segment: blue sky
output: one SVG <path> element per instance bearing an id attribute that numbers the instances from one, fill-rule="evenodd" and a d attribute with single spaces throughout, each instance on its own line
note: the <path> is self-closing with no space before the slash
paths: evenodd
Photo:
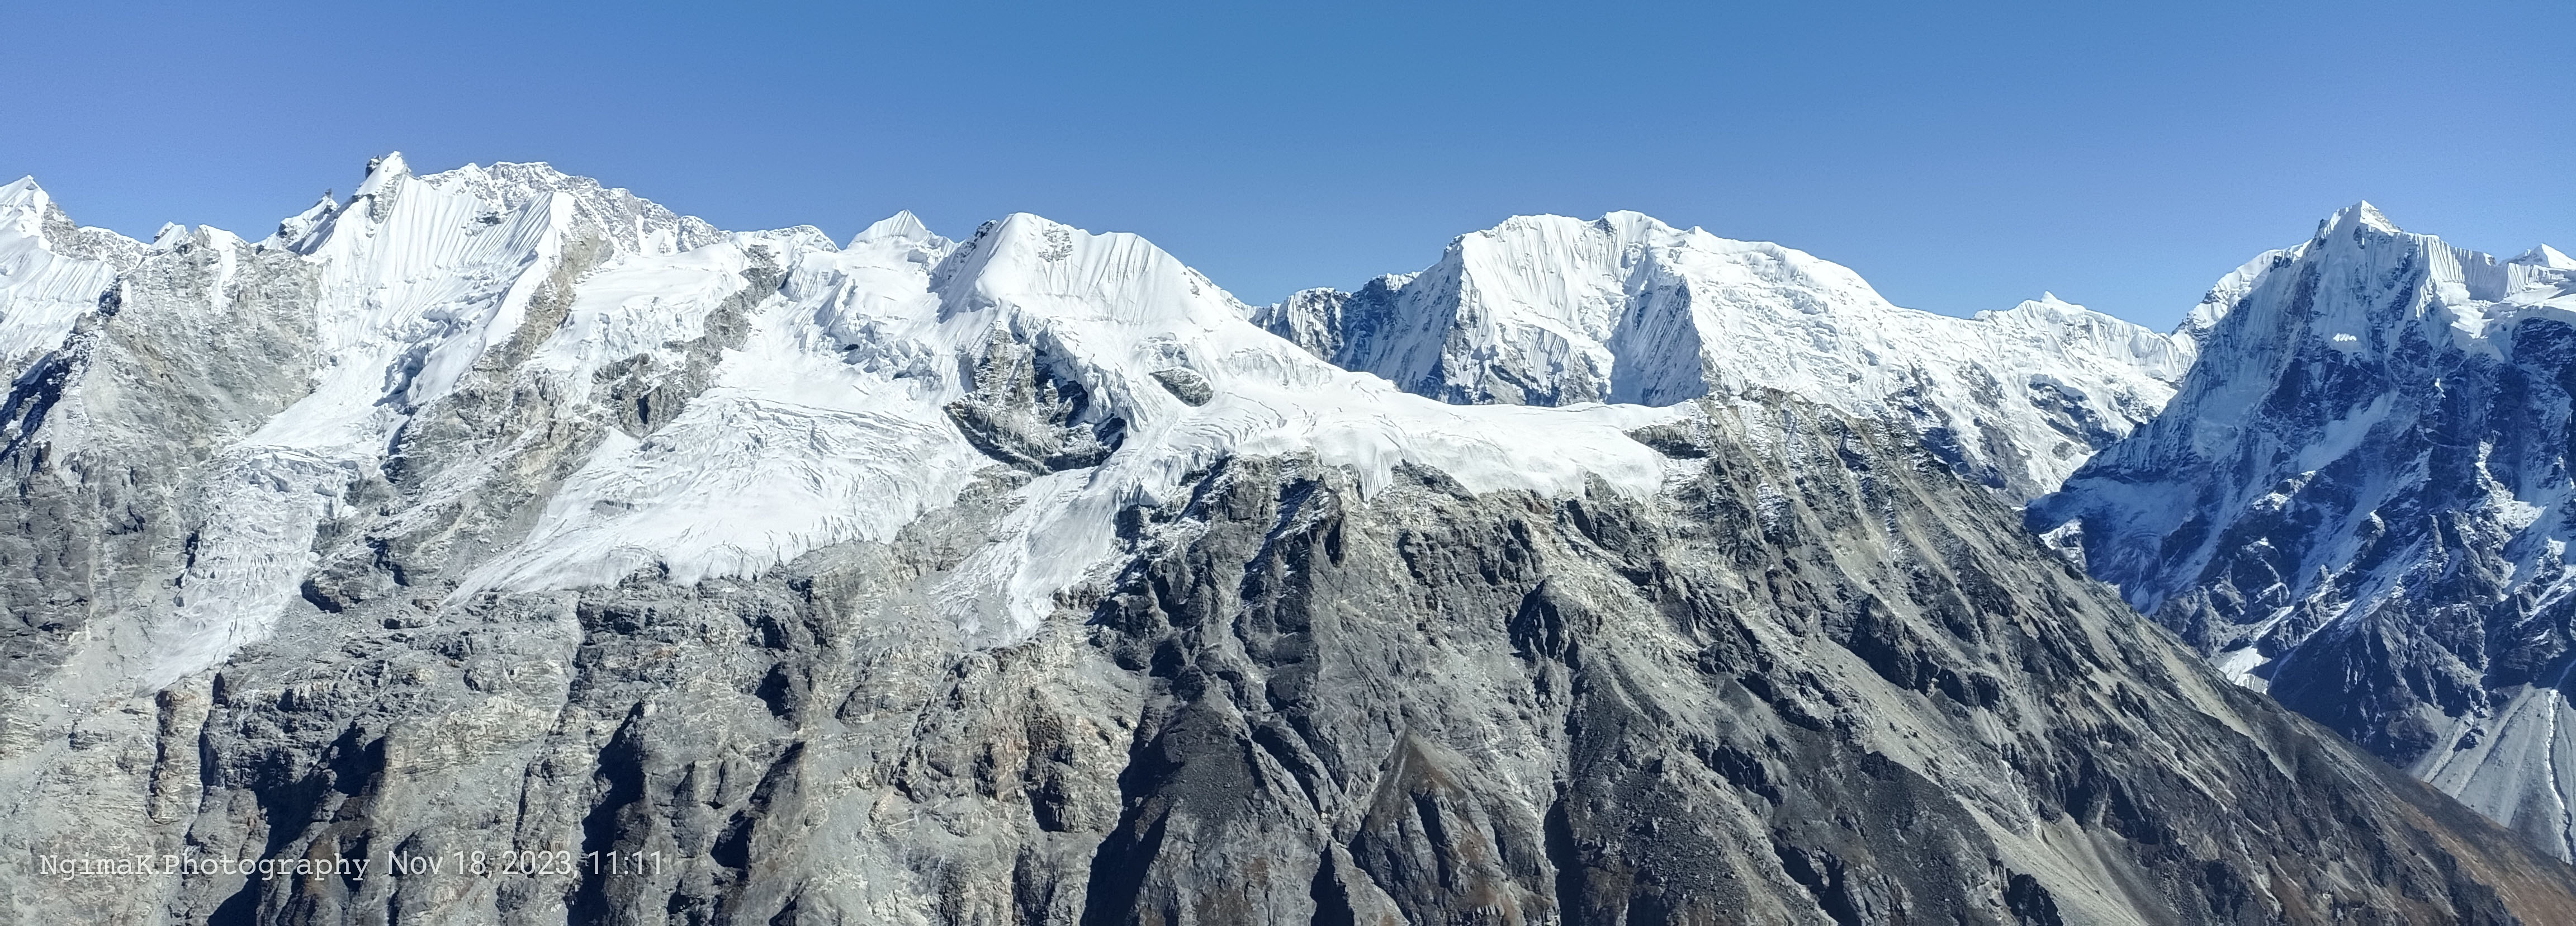
<path id="1" fill-rule="evenodd" d="M 1732 237 L 1778 241 L 1854 267 L 1897 303 L 1957 314 L 2007 306 L 2044 290 L 2158 327 L 2171 325 L 2213 280 L 2263 249 L 2297 243 L 2332 209 L 2366 197 L 2408 228 L 2507 255 L 2542 241 L 2576 247 L 2576 3 L 2545 3 L 1013 4 L 36 4 L 0 6 L 11 74 L 0 111 L 0 175 L 35 174 L 77 220 L 145 237 L 166 220 L 261 233 L 329 187 L 347 193 L 368 156 L 399 148 L 423 171 L 494 160 L 545 160 L 735 229 L 813 223 L 840 238 L 901 207 L 953 235 L 1012 210 L 1145 235 L 1251 302 L 1427 265 L 1449 239 L 1516 213 L 1637 210 Z"/>

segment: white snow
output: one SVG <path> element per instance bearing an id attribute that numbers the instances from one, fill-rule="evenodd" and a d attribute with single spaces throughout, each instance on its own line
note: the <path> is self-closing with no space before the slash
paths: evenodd
<path id="1" fill-rule="evenodd" d="M 1004 638 L 1027 633 L 1052 609 L 1055 593 L 1082 579 L 1113 552 L 1115 512 L 1179 489 L 1181 477 L 1230 455 L 1311 453 L 1327 465 L 1352 467 L 1371 492 L 1405 462 L 1441 469 L 1474 490 L 1580 491 L 1589 476 L 1642 494 L 1661 484 L 1662 462 L 1622 431 L 1676 413 L 1599 405 L 1559 409 L 1450 406 L 1400 392 L 1381 379 L 1339 370 L 1251 325 L 1233 297 L 1136 236 L 1090 234 L 1030 215 L 1012 215 L 955 244 L 900 214 L 855 237 L 845 251 L 796 250 L 787 285 L 758 309 L 748 342 L 723 356 L 715 386 L 651 439 L 604 444 L 554 498 L 528 541 L 480 569 L 466 589 L 544 589 L 610 582 L 639 567 L 658 566 L 674 581 L 756 573 L 814 549 L 849 540 L 887 540 L 923 514 L 946 506 L 992 462 L 963 440 L 942 408 L 971 389 L 965 370 L 993 338 L 1011 337 L 1042 348 L 1054 374 L 1075 380 L 1127 421 L 1125 445 L 1101 466 L 1046 475 L 1017 491 L 1021 501 L 987 546 L 963 563 L 942 598 L 969 629 Z M 543 357 L 616 356 L 589 346 L 620 325 L 682 327 L 715 292 L 656 303 L 624 284 L 681 272 L 679 262 L 724 265 L 697 252 L 600 271 Z M 1150 378 L 1156 369 L 1189 368 L 1210 380 L 1218 398 L 1199 408 L 1182 403 Z M 982 626 L 983 615 L 1009 615 L 1007 626 Z"/>
<path id="2" fill-rule="evenodd" d="M 63 254 L 62 243 L 48 239 L 44 226 L 52 200 L 30 177 L 0 187 L 0 361 L 9 362 L 13 375 L 31 355 L 60 346 L 80 317 L 94 311 L 121 269 L 114 261 Z"/>
<path id="3" fill-rule="evenodd" d="M 136 671 L 148 684 L 214 665 L 273 626 L 315 560 L 314 539 L 348 481 L 385 464 L 412 416 L 457 388 L 495 348 L 523 335 L 541 338 L 519 375 L 610 432 L 546 500 L 528 536 L 468 574 L 455 594 L 594 586 L 646 569 L 675 582 L 756 574 L 835 543 L 889 540 L 1000 466 L 967 443 L 944 409 L 971 389 L 970 367 L 997 338 L 1034 346 L 1052 376 L 1082 384 L 1099 416 L 1124 420 L 1124 445 L 1099 465 L 1039 476 L 1016 490 L 1018 503 L 940 595 L 973 631 L 999 641 L 1029 633 L 1064 589 L 1094 576 L 1115 551 L 1115 512 L 1179 492 L 1183 478 L 1230 455 L 1308 454 L 1378 492 L 1407 464 L 1443 471 L 1471 490 L 1654 492 L 1668 464 L 1623 432 L 1687 413 L 1673 404 L 1698 395 L 1779 389 L 1860 413 L 1916 417 L 1951 429 L 1976 454 L 1990 432 L 2038 451 L 2010 463 L 2035 484 L 2053 485 L 2090 450 L 2057 434 L 2044 402 L 2081 409 L 2116 434 L 2162 403 L 2191 347 L 2050 297 L 1967 320 L 1893 307 L 1850 270 L 1774 244 L 1732 241 L 1621 212 L 1594 222 L 1530 216 L 1463 239 L 1429 272 L 1392 279 L 1418 332 L 1374 346 L 1377 366 L 1400 376 L 1458 376 L 1476 358 L 1520 357 L 1556 379 L 1595 378 L 1601 399 L 1554 407 L 1448 404 L 1318 359 L 1246 321 L 1253 310 L 1138 236 L 1090 233 L 1022 213 L 952 242 L 902 212 L 836 246 L 812 228 L 733 234 L 542 165 L 481 165 L 417 177 L 398 154 L 380 160 L 347 203 L 316 203 L 257 246 L 313 263 L 322 291 L 312 319 L 321 357 L 305 397 L 220 454 L 201 498 L 203 548 L 168 621 L 143 629 L 156 654 Z M 48 203 L 31 181 L 0 189 L 0 346 L 13 354 L 54 348 L 114 280 L 115 260 L 68 257 L 45 234 Z M 676 369 L 728 299 L 747 311 L 743 343 L 716 355 L 708 388 L 645 437 L 618 432 L 593 385 L 602 371 L 635 357 Z M 1205 377 L 1215 398 L 1192 407 L 1152 378 L 1177 367 Z M 568 299 L 560 325 L 522 333 L 539 299 Z M 251 248 L 213 229 L 171 229 L 159 243 L 195 239 Z M 748 291 L 751 275 L 784 273 L 777 291 Z"/>
<path id="4" fill-rule="evenodd" d="M 1560 216 L 1523 216 L 1455 241 L 1439 264 L 1400 282 L 1392 323 L 1343 346 L 1339 363 L 1387 377 L 1413 391 L 1457 401 L 1534 401 L 1553 394 L 1660 406 L 1703 395 L 1741 395 L 1759 389 L 1777 389 L 1861 415 L 1885 415 L 1947 430 L 1969 459 L 2017 472 L 2019 484 L 2040 492 L 2056 486 L 2091 454 L 2094 446 L 2061 431 L 2071 404 L 2108 438 L 2124 435 L 2161 407 L 2192 360 L 2191 344 L 2048 296 L 1966 320 L 1892 305 L 1850 269 L 1777 244 L 1724 239 L 1697 228 L 1681 230 L 1634 212 L 1613 212 L 1593 222 Z M 1991 435 L 2020 450 L 2020 459 L 1996 459 L 1987 450 Z"/>
<path id="5" fill-rule="evenodd" d="M 2576 258 L 2572 258 L 2549 245 L 2541 244 L 2509 261 L 2514 264 L 2530 265 L 2548 269 L 2569 270 L 2576 270 Z"/>
<path id="6" fill-rule="evenodd" d="M 2476 441 L 2474 465 L 2438 470 L 2425 454 L 2390 451 L 2455 427 L 2447 394 L 2487 362 L 2515 363 L 2546 377 L 2513 343 L 2529 319 L 2576 323 L 2576 266 L 2546 246 L 2506 261 L 2402 230 L 2366 202 L 2324 220 L 2312 240 L 2258 257 L 2218 282 L 2177 334 L 2197 347 L 2198 363 L 2165 414 L 2105 453 L 2063 493 L 2035 503 L 2039 526 L 2083 518 L 2088 535 L 2114 539 L 2091 550 L 2093 573 L 2120 581 L 2131 603 L 2150 611 L 2201 586 L 2215 557 L 2239 553 L 2240 527 L 2313 523 L 2313 534 L 2276 534 L 2299 548 L 2279 587 L 2236 590 L 2248 599 L 2300 602 L 2259 621 L 2218 628 L 2232 640 L 2262 639 L 2296 609 L 2327 633 L 2361 632 L 2355 624 L 2395 611 L 2410 593 L 2465 567 L 2455 543 L 2501 560 L 2501 599 L 2527 601 L 2537 628 L 2576 587 L 2566 560 L 2572 487 L 2554 454 L 2535 459 L 2526 445 L 2509 462 L 2492 456 L 2512 434 Z M 2507 691 L 2511 703 L 2450 718 L 2427 706 L 2418 718 L 2445 735 L 2413 771 L 2481 811 L 2524 831 L 2576 833 L 2566 794 L 2576 782 L 2576 727 L 2558 680 Z M 2260 660 L 2247 648 L 2222 652 L 2219 667 L 2245 685 Z M 2193 518 L 2196 548 L 2172 549 L 2165 544 Z M 2552 392 L 2512 398 L 2548 416 Z M 2285 671 L 2297 671 L 2301 639 L 2288 639 Z M 2427 495 L 2460 506 L 2455 510 L 2421 510 Z M 2432 478 L 2467 479 L 2469 485 L 2424 486 Z M 2299 406 L 2284 416 L 2279 403 L 2294 394 Z M 2433 604 L 2488 608 L 2484 601 Z"/>

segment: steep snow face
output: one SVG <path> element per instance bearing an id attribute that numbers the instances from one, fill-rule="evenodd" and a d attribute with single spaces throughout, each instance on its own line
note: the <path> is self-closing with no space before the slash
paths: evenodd
<path id="1" fill-rule="evenodd" d="M 2191 361 L 2191 344 L 2050 297 L 1964 320 L 1891 305 L 1851 270 L 1777 244 L 1725 240 L 1698 229 L 1680 230 L 1636 213 L 1618 212 L 1590 222 L 1558 216 L 1520 217 L 1455 241 L 1438 264 L 1415 276 L 1381 278 L 1350 294 L 1315 289 L 1254 313 L 1256 322 L 1347 368 L 1376 373 L 1410 391 L 1455 403 L 1562 405 L 1595 401 L 1660 406 L 1708 395 L 1731 397 L 1774 388 L 1850 412 L 1904 421 L 1961 472 L 2019 499 L 2052 489 L 2098 448 L 2125 435 L 2160 408 Z"/>
<path id="2" fill-rule="evenodd" d="M 944 600 L 969 630 L 1006 639 L 1026 632 L 1114 549 L 1116 511 L 1160 497 L 1230 454 L 1309 454 L 1380 486 L 1403 464 L 1438 469 L 1474 488 L 1527 487 L 1549 492 L 1578 492 L 1588 477 L 1647 493 L 1660 483 L 1661 463 L 1622 431 L 1671 416 L 1653 410 L 1464 408 L 1435 403 L 1328 365 L 1243 321 L 1244 307 L 1204 278 L 1132 234 L 1093 235 L 1030 215 L 1013 215 L 952 244 L 905 215 L 876 224 L 842 251 L 793 249 L 778 292 L 749 311 L 744 341 L 721 355 L 712 385 L 664 428 L 643 441 L 611 439 L 556 495 L 527 541 L 479 570 L 467 590 L 558 588 L 611 583 L 639 568 L 656 567 L 674 581 L 754 573 L 812 549 L 848 540 L 886 540 L 923 513 L 945 507 L 998 460 L 1018 466 L 1017 509 L 991 544 L 970 556 Z M 605 270 L 585 287 L 570 324 L 589 325 L 583 305 L 613 299 L 630 315 L 643 311 L 634 297 L 611 296 Z"/>
<path id="3" fill-rule="evenodd" d="M 144 338 L 91 360 L 76 327 L 113 323 L 111 289 L 142 286 L 159 320 L 230 328 L 271 355 L 230 364 L 242 382 L 199 389 L 234 403 L 194 414 L 200 447 L 169 462 L 186 551 L 158 602 L 110 613 L 74 662 L 85 676 L 155 688 L 217 664 L 330 593 L 332 569 L 391 537 L 509 497 L 515 512 L 461 540 L 445 574 L 407 576 L 402 596 L 434 611 L 493 594 L 611 585 L 640 574 L 675 583 L 757 574 L 818 548 L 887 539 L 981 484 L 1012 495 L 1013 512 L 950 580 L 943 606 L 982 640 L 1017 639 L 1115 551 L 1119 510 L 1160 499 L 1233 455 L 1306 455 L 1382 487 L 1404 466 L 1437 470 L 1470 489 L 1655 491 L 1666 462 L 1623 432 L 1677 414 L 1639 407 L 1514 408 L 1443 405 L 1324 362 L 1244 321 L 1249 310 L 1196 272 L 1132 234 L 1095 235 L 1021 214 L 951 242 L 904 213 L 876 224 L 841 248 L 811 228 L 733 234 L 542 165 L 495 165 L 416 177 L 398 154 L 378 161 L 347 203 L 320 202 L 256 244 L 214 229 L 169 228 L 152 243 L 74 251 L 31 182 L 9 186 L 0 236 L 8 336 L 31 356 L 16 366 L 48 384 L 11 404 L 12 433 L 45 448 L 15 461 L 116 460 L 169 425 L 119 385 L 139 377 L 171 383 L 166 360 L 190 349 Z"/>
<path id="4" fill-rule="evenodd" d="M 2571 653 L 2576 654 L 2576 577 L 2565 550 L 2576 528 L 2569 395 L 2576 390 L 2576 269 L 2546 246 L 2505 262 L 2400 230 L 2365 202 L 2328 218 L 2310 242 L 2263 255 L 2221 280 L 2182 328 L 2201 358 L 2163 415 L 2101 454 L 2031 512 L 2032 526 L 2079 542 L 2089 569 L 2236 674 L 2569 857 L 2576 839 L 2565 796 L 2576 783 L 2576 727 L 2560 723 Z"/>
<path id="5" fill-rule="evenodd" d="M 153 688 L 203 668 L 266 634 L 324 553 L 316 539 L 327 523 L 358 516 L 343 496 L 397 465 L 407 428 L 478 368 L 520 361 L 506 346 L 532 324 L 531 313 L 563 300 L 573 280 L 602 261 L 622 272 L 689 252 L 700 262 L 723 263 L 721 233 L 619 191 L 539 165 L 494 165 L 415 177 L 398 153 L 371 164 L 367 178 L 346 203 L 320 202 L 256 245 L 221 230 L 166 227 L 149 247 L 69 223 L 29 180 L 0 189 L 0 346 L 21 382 L 8 408 L 13 450 L 22 438 L 57 456 L 113 461 L 130 456 L 138 441 L 170 440 L 126 405 L 131 375 L 168 376 L 172 363 L 222 366 L 242 379 L 199 384 L 203 437 L 222 441 L 180 486 L 189 554 L 164 605 L 140 606 L 110 615 L 120 622 L 98 628 L 90 668 Z M 147 323 L 172 325 L 158 337 L 110 337 L 106 328 L 128 302 L 150 309 Z M 260 354 L 222 357 L 222 347 L 178 343 L 200 327 L 219 339 L 250 338 Z M 632 331 L 579 330 L 594 354 L 633 350 Z M 232 420 L 271 393 L 296 397 L 258 419 Z M 549 356 L 548 360 L 587 372 L 606 360 Z M 677 301 L 694 297 L 671 279 L 655 279 Z"/>
<path id="6" fill-rule="evenodd" d="M 24 367 L 30 355 L 60 346 L 80 316 L 96 310 L 118 273 L 140 259 L 141 245 L 100 229 L 76 229 L 31 177 L 0 186 L 0 359 L 13 372 Z"/>

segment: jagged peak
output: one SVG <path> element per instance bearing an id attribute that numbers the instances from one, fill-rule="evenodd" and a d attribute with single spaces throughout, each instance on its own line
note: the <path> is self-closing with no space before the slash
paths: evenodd
<path id="1" fill-rule="evenodd" d="M 361 197 L 379 193 L 386 187 L 405 177 L 411 176 L 412 172 L 407 162 L 398 150 L 369 161 L 366 168 L 366 178 L 354 192 L 352 197 Z"/>
<path id="2" fill-rule="evenodd" d="M 2320 223 L 2317 238 L 2321 239 L 2329 237 L 2348 228 L 2366 227 L 2386 234 L 2402 234 L 2401 230 L 2382 212 L 2372 204 L 2365 200 L 2339 210 Z"/>
<path id="3" fill-rule="evenodd" d="M 2546 244 L 2541 244 L 2507 261 L 2506 263 L 2536 266 L 2551 269 L 2576 270 L 2576 259 Z"/>
<path id="4" fill-rule="evenodd" d="M 884 240 L 927 241 L 938 239 L 916 215 L 908 210 L 902 210 L 872 224 L 853 237 L 850 246 L 855 247 L 863 243 Z"/>
<path id="5" fill-rule="evenodd" d="M 181 223 L 166 222 L 156 233 L 151 242 L 151 247 L 156 250 L 167 250 L 175 247 L 184 242 L 190 237 L 188 227 Z"/>
<path id="6" fill-rule="evenodd" d="M 1352 295 L 1335 287 L 1311 287 L 1298 290 L 1290 294 L 1281 304 L 1291 305 Z"/>
<path id="7" fill-rule="evenodd" d="M 518 209 L 558 193 L 570 195 L 584 232 L 604 234 L 611 243 L 623 250 L 650 252 L 691 250 L 723 239 L 725 234 L 701 219 L 679 213 L 622 187 L 609 187 L 590 177 L 568 173 L 546 162 L 495 162 L 488 166 L 472 164 L 416 178 L 432 187 L 470 194 L 502 210 Z M 399 166 L 399 154 L 392 155 L 368 181 L 375 185 L 378 174 L 393 176 L 387 169 Z"/>
<path id="8" fill-rule="evenodd" d="M 31 175 L 0 187 L 0 223 L 18 227 L 20 234 L 41 237 L 52 204 L 47 194 L 36 182 Z"/>
<path id="9" fill-rule="evenodd" d="M 43 204 L 50 202 L 48 195 L 30 174 L 0 187 L 0 210 L 26 209 L 30 208 L 41 211 Z"/>
<path id="10" fill-rule="evenodd" d="M 1080 296 L 1076 301 L 1053 300 L 1058 307 L 1095 303 L 1150 313 L 1179 305 L 1170 299 L 1176 287 L 1193 299 L 1204 296 L 1228 315 L 1237 315 L 1237 299 L 1145 238 L 1128 232 L 1092 232 L 1031 213 L 1018 212 L 981 224 L 969 239 L 955 246 L 932 272 L 932 284 L 957 296 L 967 291 L 953 288 L 962 283 L 986 294 L 1012 293 Z"/>
<path id="11" fill-rule="evenodd" d="M 9 228 L 11 234 L 34 240 L 42 248 L 81 259 L 104 260 L 126 267 L 139 259 L 146 245 L 109 229 L 76 225 L 31 175 L 0 186 L 0 225 Z"/>
<path id="12" fill-rule="evenodd" d="M 273 235 L 263 245 L 295 247 L 332 216 L 339 206 L 333 192 L 326 190 L 314 203 L 301 212 L 281 221 Z"/>

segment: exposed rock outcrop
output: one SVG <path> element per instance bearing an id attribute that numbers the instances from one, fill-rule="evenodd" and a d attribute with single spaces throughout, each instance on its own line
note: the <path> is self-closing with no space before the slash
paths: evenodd
<path id="1" fill-rule="evenodd" d="M 391 160 L 348 202 L 288 222 L 293 240 L 173 239 L 109 275 L 120 294 L 31 364 L 6 461 L 17 486 L 0 553 L 13 613 L 0 733 L 0 905 L 16 920 L 157 923 L 834 923 L 2555 922 L 2576 919 L 2576 876 L 2444 797 L 2221 677 L 2028 536 L 2010 507 L 1926 450 L 1913 431 L 1775 393 L 1649 408 L 1447 406 L 1332 367 L 1251 326 L 1224 292 L 1144 243 L 1014 216 L 955 243 L 892 219 L 840 250 L 807 229 L 713 237 L 630 196 L 525 167 L 414 177 Z"/>

